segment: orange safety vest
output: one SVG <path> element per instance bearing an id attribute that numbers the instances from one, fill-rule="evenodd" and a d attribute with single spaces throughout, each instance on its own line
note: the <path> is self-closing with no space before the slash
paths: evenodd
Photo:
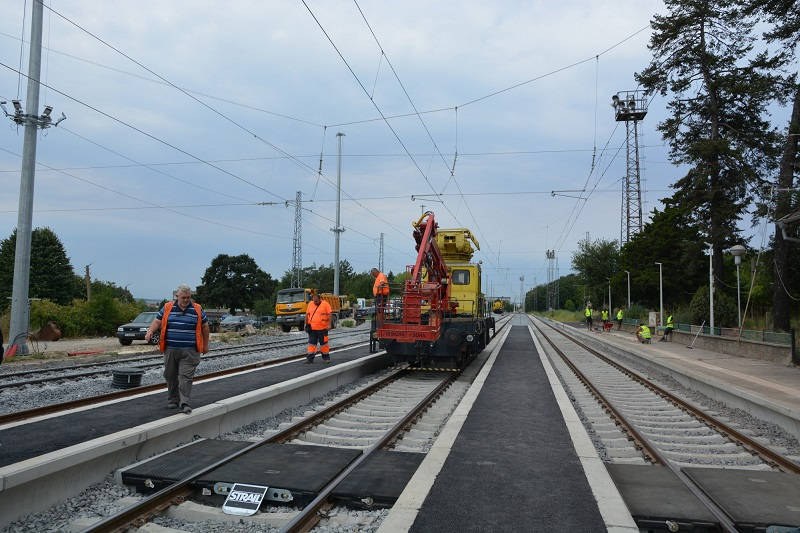
<path id="1" fill-rule="evenodd" d="M 317 305 L 312 301 L 308 304 L 306 316 L 306 324 L 310 325 L 313 330 L 322 330 L 329 329 L 330 323 L 330 317 L 332 310 L 329 303 L 325 300 L 321 300 L 319 305 Z"/>
<path id="2" fill-rule="evenodd" d="M 389 289 L 388 280 L 385 274 L 379 272 L 375 280 L 373 287 L 373 295 L 376 296 L 380 295 L 385 296 L 389 296 Z"/>
<path id="3" fill-rule="evenodd" d="M 197 315 L 196 336 L 196 344 L 198 352 L 203 353 L 207 352 L 203 334 L 202 333 L 202 309 L 199 304 L 192 302 L 192 305 Z M 164 308 L 164 316 L 161 323 L 161 326 L 159 342 L 159 348 L 162 353 L 166 350 L 166 337 L 168 317 L 174 306 L 174 302 L 166 302 Z"/>

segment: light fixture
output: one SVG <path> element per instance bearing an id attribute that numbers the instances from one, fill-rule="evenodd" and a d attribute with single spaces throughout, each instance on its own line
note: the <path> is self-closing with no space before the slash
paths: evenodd
<path id="1" fill-rule="evenodd" d="M 49 117 L 52 111 L 53 107 L 48 105 L 46 106 L 45 107 L 42 116 L 45 117 Z"/>
<path id="2" fill-rule="evenodd" d="M 20 100 L 12 100 L 12 103 L 16 112 L 18 113 L 22 113 L 22 109 Z"/>

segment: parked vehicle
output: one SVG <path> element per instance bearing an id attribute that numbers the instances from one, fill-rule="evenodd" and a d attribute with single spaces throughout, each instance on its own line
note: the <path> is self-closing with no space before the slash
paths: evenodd
<path id="1" fill-rule="evenodd" d="M 356 321 L 356 324 L 362 324 L 365 320 L 373 318 L 375 313 L 375 306 L 370 306 L 368 307 L 360 307 L 356 308 L 354 317 Z"/>
<path id="2" fill-rule="evenodd" d="M 220 331 L 226 332 L 227 331 L 239 331 L 243 329 L 248 325 L 256 327 L 254 318 L 252 317 L 241 315 L 230 315 L 220 321 Z"/>
<path id="3" fill-rule="evenodd" d="M 261 316 L 257 319 L 261 322 L 261 327 L 268 325 L 273 324 L 276 320 L 275 316 L 271 315 L 263 315 L 265 316 Z"/>
<path id="4" fill-rule="evenodd" d="M 157 312 L 142 312 L 132 321 L 122 325 L 117 328 L 116 336 L 121 344 L 125 346 L 131 345 L 133 340 L 144 340 L 146 332 L 153 321 L 157 316 Z M 158 344 L 161 332 L 156 331 L 151 337 L 150 344 Z"/>

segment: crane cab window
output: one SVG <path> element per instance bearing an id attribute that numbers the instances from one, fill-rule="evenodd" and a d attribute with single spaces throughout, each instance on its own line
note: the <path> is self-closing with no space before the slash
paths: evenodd
<path id="1" fill-rule="evenodd" d="M 456 285 L 468 285 L 470 282 L 470 270 L 459 270 L 457 269 L 452 271 L 452 283 Z"/>

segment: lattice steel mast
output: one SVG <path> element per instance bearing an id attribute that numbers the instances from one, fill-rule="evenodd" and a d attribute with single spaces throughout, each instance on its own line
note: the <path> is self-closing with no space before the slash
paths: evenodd
<path id="1" fill-rule="evenodd" d="M 622 201 L 621 236 L 620 245 L 627 243 L 641 230 L 643 225 L 641 179 L 638 137 L 638 121 L 643 120 L 647 113 L 647 102 L 640 91 L 622 91 L 612 96 L 612 105 L 615 110 L 615 121 L 625 121 L 626 129 L 626 174 L 622 190 Z"/>
<path id="2" fill-rule="evenodd" d="M 291 288 L 297 288 L 302 287 L 302 191 L 296 191 L 295 212 L 293 246 L 292 271 Z"/>

